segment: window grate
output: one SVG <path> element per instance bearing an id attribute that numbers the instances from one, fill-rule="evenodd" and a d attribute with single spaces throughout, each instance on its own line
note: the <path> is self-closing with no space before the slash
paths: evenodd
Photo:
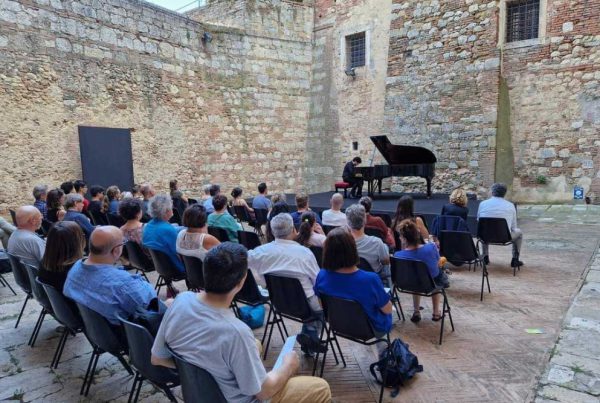
<path id="1" fill-rule="evenodd" d="M 537 38 L 539 29 L 539 0 L 520 0 L 515 2 L 511 2 L 507 4 L 507 31 L 506 42 L 512 42 Z"/>
<path id="2" fill-rule="evenodd" d="M 347 68 L 351 69 L 356 67 L 365 66 L 365 53 L 366 47 L 365 32 L 361 32 L 353 35 L 346 36 L 347 64 Z"/>

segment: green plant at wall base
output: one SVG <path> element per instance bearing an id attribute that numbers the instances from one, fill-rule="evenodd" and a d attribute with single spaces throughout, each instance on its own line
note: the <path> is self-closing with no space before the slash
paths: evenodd
<path id="1" fill-rule="evenodd" d="M 547 184 L 548 180 L 546 176 L 544 175 L 538 175 L 536 178 L 536 183 L 539 184 Z"/>

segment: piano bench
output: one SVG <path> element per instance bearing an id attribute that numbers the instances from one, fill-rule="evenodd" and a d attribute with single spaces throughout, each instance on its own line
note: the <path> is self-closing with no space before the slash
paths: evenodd
<path id="1" fill-rule="evenodd" d="M 347 189 L 352 187 L 351 186 L 349 183 L 341 181 L 342 182 L 336 182 L 334 186 L 335 187 L 335 191 L 336 193 L 340 190 L 338 189 L 343 189 L 344 193 L 344 198 L 347 198 Z"/>

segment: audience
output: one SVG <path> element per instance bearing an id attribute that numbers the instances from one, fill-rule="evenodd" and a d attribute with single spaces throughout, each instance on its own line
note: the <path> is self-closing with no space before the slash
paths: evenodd
<path id="1" fill-rule="evenodd" d="M 104 195 L 105 189 L 101 186 L 95 185 L 90 187 L 90 191 L 91 199 L 88 208 L 89 213 L 98 215 L 106 212 L 103 205 L 104 199 Z"/>
<path id="2" fill-rule="evenodd" d="M 43 283 L 51 285 L 62 293 L 64 284 L 68 273 L 72 266 L 79 260 L 83 258 L 83 254 L 86 243 L 85 237 L 80 227 L 76 223 L 68 221 L 62 221 L 54 224 L 49 231 L 46 240 L 46 246 L 41 265 L 39 269 L 38 277 Z"/>
<path id="3" fill-rule="evenodd" d="M 142 201 L 134 198 L 123 199 L 119 204 L 119 214 L 126 222 L 120 229 L 126 241 L 132 241 L 142 246 L 142 233 L 144 225 L 141 221 L 143 213 L 142 212 Z"/>
<path id="4" fill-rule="evenodd" d="M 294 226 L 300 226 L 300 218 L 303 213 L 307 211 L 311 211 L 309 207 L 309 196 L 303 193 L 298 193 L 296 196 L 296 203 L 297 211 L 290 214 L 292 215 Z M 323 224 L 317 214 L 316 219 L 319 225 Z"/>
<path id="5" fill-rule="evenodd" d="M 248 252 L 249 256 L 248 265 L 258 277 L 259 283 L 265 287 L 264 274 L 276 274 L 299 279 L 302 285 L 309 304 L 316 316 L 322 316 L 322 310 L 318 298 L 315 294 L 313 289 L 319 270 L 314 254 L 307 248 L 295 242 L 296 232 L 290 214 L 281 213 L 271 219 L 270 224 L 271 230 L 275 240 L 252 250 Z M 304 353 L 311 354 L 320 349 L 319 338 L 321 327 L 321 321 L 315 321 L 303 325 L 301 334 L 297 337 Z"/>
<path id="6" fill-rule="evenodd" d="M 236 187 L 232 190 L 231 195 L 233 199 L 232 202 L 232 206 L 240 206 L 244 207 L 249 214 L 252 220 L 254 220 L 255 216 L 254 215 L 254 209 L 248 206 L 248 205 L 246 201 L 242 196 L 243 191 L 240 187 Z"/>
<path id="7" fill-rule="evenodd" d="M 302 214 L 301 219 L 301 223 L 298 232 L 298 234 L 295 240 L 300 244 L 306 247 L 315 246 L 322 247 L 326 237 L 325 236 L 322 229 L 316 221 L 316 213 L 308 211 Z"/>
<path id="8" fill-rule="evenodd" d="M 180 199 L 187 204 L 188 200 L 179 189 L 178 185 L 178 181 L 175 179 L 169 182 L 169 185 L 171 198 L 176 199 Z"/>
<path id="9" fill-rule="evenodd" d="M 258 189 L 259 195 L 253 198 L 252 205 L 252 209 L 261 209 L 270 210 L 272 206 L 271 201 L 266 197 L 268 192 L 267 186 L 265 182 L 258 184 Z"/>
<path id="10" fill-rule="evenodd" d="M 237 243 L 238 241 L 237 231 L 243 229 L 239 223 L 227 212 L 227 197 L 219 194 L 213 197 L 212 202 L 215 211 L 208 216 L 208 226 L 213 227 L 223 228 L 227 233 L 229 240 Z"/>
<path id="11" fill-rule="evenodd" d="M 184 272 L 185 268 L 177 255 L 176 242 L 179 231 L 184 227 L 175 227 L 169 223 L 169 219 L 173 216 L 172 203 L 170 196 L 163 194 L 159 194 L 150 199 L 148 211 L 152 219 L 144 226 L 142 236 L 143 246 L 147 248 L 160 251 L 169 256 L 173 264 L 179 271 Z"/>
<path id="12" fill-rule="evenodd" d="M 492 197 L 480 203 L 477 215 L 477 219 L 482 218 L 504 218 L 510 231 L 513 242 L 512 247 L 512 254 L 511 267 L 516 267 L 525 264 L 519 258 L 523 235 L 522 231 L 517 226 L 517 216 L 516 209 L 513 203 L 504 199 L 507 191 L 506 185 L 502 183 L 494 183 L 491 189 Z M 482 243 L 484 259 L 487 265 L 489 262 L 489 245 Z"/>
<path id="13" fill-rule="evenodd" d="M 7 248 L 9 239 L 12 233 L 16 232 L 16 227 L 11 224 L 4 219 L 5 218 L 0 217 L 0 240 L 1 246 L 5 249 Z"/>
<path id="14" fill-rule="evenodd" d="M 395 247 L 395 242 L 392 230 L 388 228 L 386 224 L 381 217 L 375 216 L 370 213 L 372 206 L 372 201 L 370 197 L 367 196 L 360 198 L 359 203 L 365 208 L 366 216 L 366 223 L 365 228 L 371 228 L 378 229 L 382 233 L 384 237 L 384 241 L 387 245 L 391 247 Z"/>
<path id="15" fill-rule="evenodd" d="M 445 272 L 439 269 L 440 256 L 436 244 L 431 242 L 424 244 L 421 243 L 419 230 L 417 225 L 414 220 L 407 219 L 402 221 L 398 225 L 398 230 L 402 244 L 402 250 L 395 252 L 394 257 L 405 259 L 422 261 L 426 264 L 429 271 L 436 284 L 445 288 L 449 287 L 449 281 Z M 442 317 L 440 304 L 442 297 L 440 293 L 432 295 L 433 312 L 432 321 L 439 321 Z M 421 321 L 420 304 L 420 296 L 413 294 L 413 301 L 414 311 L 410 321 L 415 323 Z"/>
<path id="16" fill-rule="evenodd" d="M 90 202 L 86 198 L 86 194 L 88 190 L 86 182 L 82 180 L 77 180 L 73 182 L 74 188 L 76 193 L 80 194 L 83 198 L 84 208 L 83 206 L 82 213 L 87 213 L 89 204 Z"/>
<path id="17" fill-rule="evenodd" d="M 408 219 L 414 221 L 419 231 L 422 241 L 429 238 L 429 233 L 421 217 L 415 217 L 413 208 L 414 204 L 412 197 L 408 196 L 402 196 L 398 202 L 397 207 L 396 213 L 392 223 L 392 229 L 399 232 L 398 227 L 403 220 Z"/>
<path id="18" fill-rule="evenodd" d="M 134 198 L 133 193 L 129 191 L 125 191 L 121 193 L 121 200 L 127 199 L 131 199 Z"/>
<path id="19" fill-rule="evenodd" d="M 61 190 L 63 191 L 65 195 L 72 193 L 74 190 L 74 185 L 72 181 L 65 181 L 67 182 L 63 182 L 60 186 Z"/>
<path id="20" fill-rule="evenodd" d="M 82 229 L 86 239 L 89 239 L 94 228 L 90 221 L 88 217 L 81 213 L 83 206 L 83 198 L 81 195 L 73 193 L 67 195 L 65 203 L 65 208 L 68 210 L 64 216 L 63 221 L 73 221 L 77 223 Z"/>
<path id="21" fill-rule="evenodd" d="M 106 197 L 107 205 L 103 206 L 104 211 L 113 214 L 118 214 L 120 197 L 121 195 L 119 187 L 113 185 L 108 187 L 106 191 Z"/>
<path id="22" fill-rule="evenodd" d="M 36 185 L 33 190 L 33 196 L 35 200 L 33 206 L 37 208 L 41 212 L 44 219 L 47 219 L 47 204 L 46 204 L 48 189 L 48 185 Z"/>
<path id="23" fill-rule="evenodd" d="M 207 252 L 214 247 L 220 244 L 219 240 L 207 232 L 207 215 L 204 206 L 197 204 L 193 204 L 186 209 L 183 215 L 183 226 L 186 228 L 179 232 L 176 241 L 176 249 L 177 253 L 187 256 L 193 256 L 198 258 L 204 260 Z"/>
<path id="24" fill-rule="evenodd" d="M 339 193 L 334 193 L 332 196 L 330 201 L 331 209 L 325 210 L 322 213 L 322 221 L 323 225 L 334 226 L 341 226 L 346 225 L 346 215 L 341 211 L 344 201 L 343 195 Z"/>
<path id="25" fill-rule="evenodd" d="M 65 195 L 63 191 L 57 188 L 49 191 L 47 195 L 46 206 L 47 204 L 47 220 L 53 223 L 63 219 L 65 212 L 63 207 L 65 199 Z"/>
<path id="26" fill-rule="evenodd" d="M 147 308 L 151 301 L 157 297 L 152 285 L 140 276 L 130 274 L 121 266 L 115 266 L 122 253 L 124 239 L 120 230 L 113 226 L 102 226 L 95 229 L 90 238 L 90 253 L 88 258 L 77 261 L 69 271 L 64 286 L 64 295 L 102 315 L 113 325 L 119 325 L 118 315 L 126 319 L 139 308 Z"/>
<path id="27" fill-rule="evenodd" d="M 306 402 L 323 403 L 331 401 L 331 393 L 328 384 L 322 379 L 314 377 L 292 377 L 299 365 L 298 357 L 293 351 L 285 355 L 281 366 L 267 373 L 262 362 L 258 345 L 250 328 L 236 317 L 229 308 L 235 295 L 242 289 L 247 273 L 248 260 L 246 250 L 243 246 L 225 242 L 209 251 L 204 262 L 205 292 L 198 294 L 186 292 L 179 295 L 164 316 L 153 346 L 151 360 L 152 364 L 175 368 L 170 349 L 185 360 L 208 371 L 214 378 L 227 402 L 252 402 L 269 400 L 273 403 L 284 403 Z"/>
<path id="28" fill-rule="evenodd" d="M 35 233 L 40 228 L 42 221 L 42 214 L 38 209 L 32 206 L 21 206 L 16 212 L 17 229 L 12 234 L 8 240 L 7 252 L 21 259 L 25 263 L 39 268 L 45 251 L 46 242 Z"/>
<path id="29" fill-rule="evenodd" d="M 142 199 L 143 197 L 141 193 L 141 186 L 137 184 L 134 184 L 131 190 L 131 194 L 133 198 L 135 198 Z"/>
<path id="30" fill-rule="evenodd" d="M 210 198 L 210 191 L 211 185 L 209 184 L 207 184 L 202 187 L 203 193 L 201 197 L 201 201 L 203 202 Z"/>
<path id="31" fill-rule="evenodd" d="M 449 198 L 449 203 L 444 205 L 441 212 L 441 215 L 457 216 L 462 218 L 466 223 L 468 214 L 467 200 L 468 201 L 466 192 L 462 189 L 459 188 L 454 190 L 451 194 Z"/>
<path id="32" fill-rule="evenodd" d="M 392 305 L 389 294 L 385 292 L 382 282 L 377 274 L 357 269 L 359 258 L 354 237 L 344 228 L 337 228 L 329 232 L 324 245 L 323 256 L 323 270 L 320 271 L 315 284 L 315 291 L 318 296 L 324 295 L 353 300 L 360 304 L 369 318 L 377 337 L 382 337 L 391 330 L 392 322 Z"/>
<path id="33" fill-rule="evenodd" d="M 142 208 L 143 214 L 148 214 L 148 209 L 150 201 L 151 198 L 155 196 L 155 191 L 152 185 L 148 184 L 149 183 L 145 183 L 140 186 L 140 192 L 141 194 L 143 199 L 143 203 Z"/>
<path id="34" fill-rule="evenodd" d="M 218 195 L 220 194 L 220 186 L 216 184 L 214 184 L 210 186 L 209 192 L 210 196 L 203 202 L 203 204 L 208 214 L 210 214 L 214 212 L 215 211 L 215 207 L 213 205 L 213 198 Z"/>
<path id="35" fill-rule="evenodd" d="M 366 220 L 366 215 L 364 207 L 359 204 L 350 205 L 346 210 L 347 224 L 353 237 L 354 237 L 359 257 L 363 258 L 370 266 L 373 271 L 378 274 L 386 286 L 390 286 L 391 280 L 389 249 L 381 239 L 377 237 L 366 235 L 364 231 Z M 368 269 L 365 267 L 359 267 L 364 270 Z"/>
<path id="36" fill-rule="evenodd" d="M 271 200 L 272 204 L 271 210 L 269 212 L 268 217 L 269 222 L 272 217 L 284 212 L 289 214 L 290 210 L 289 206 L 287 203 L 285 194 L 277 193 L 272 196 Z"/>

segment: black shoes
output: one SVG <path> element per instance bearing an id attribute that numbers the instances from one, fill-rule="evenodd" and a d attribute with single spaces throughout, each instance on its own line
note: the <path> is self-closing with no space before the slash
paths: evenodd
<path id="1" fill-rule="evenodd" d="M 301 351 L 306 355 L 311 355 L 311 356 L 315 353 L 324 353 L 327 351 L 327 347 L 318 341 L 311 338 L 308 335 L 300 333 L 302 334 L 298 334 L 296 339 L 298 343 L 299 343 L 301 347 Z"/>
<path id="2" fill-rule="evenodd" d="M 519 267 L 524 265 L 524 263 L 516 258 L 512 258 L 511 263 L 511 267 Z"/>
<path id="3" fill-rule="evenodd" d="M 486 254 L 483 258 L 484 263 L 487 265 L 490 263 L 489 258 L 488 254 L 487 256 Z"/>

